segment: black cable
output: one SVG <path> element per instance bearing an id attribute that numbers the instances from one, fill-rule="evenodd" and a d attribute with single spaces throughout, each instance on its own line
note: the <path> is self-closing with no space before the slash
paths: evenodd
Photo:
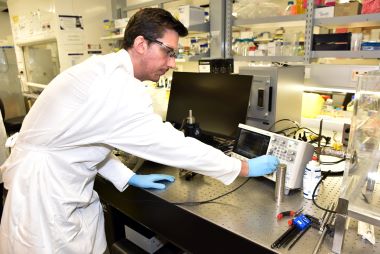
<path id="1" fill-rule="evenodd" d="M 343 176 L 344 172 L 344 170 L 340 170 L 342 171 L 336 171 L 328 173 L 327 171 L 321 171 L 321 174 L 324 175 L 328 174 L 329 177 L 338 177 Z"/>
<path id="2" fill-rule="evenodd" d="M 333 165 L 337 164 L 346 160 L 345 156 L 344 158 L 341 159 L 337 161 L 329 162 L 324 162 L 320 161 L 320 164 L 323 165 Z M 329 156 L 331 156 L 330 154 Z"/>
<path id="3" fill-rule="evenodd" d="M 188 118 L 184 118 L 182 121 L 181 125 L 179 129 L 181 131 L 182 131 L 185 125 L 186 119 Z"/>
<path id="4" fill-rule="evenodd" d="M 283 133 L 286 135 L 284 136 L 289 136 L 293 133 L 286 134 L 286 132 L 284 131 L 290 130 L 295 128 L 299 129 L 299 127 L 293 126 L 295 127 L 290 127 L 274 132 L 278 134 Z"/>
<path id="5" fill-rule="evenodd" d="M 315 193 L 322 181 L 324 180 L 330 175 L 331 171 L 330 169 L 329 171 L 325 172 L 327 173 L 323 175 L 317 184 L 313 191 L 312 198 L 313 204 L 319 208 L 319 209 L 332 213 L 334 213 L 335 215 L 336 211 L 327 209 L 320 206 L 316 203 L 315 198 Z"/>
<path id="6" fill-rule="evenodd" d="M 284 121 L 289 121 L 296 125 L 298 128 L 300 127 L 298 123 L 297 122 L 290 119 L 281 119 L 277 121 L 272 124 L 268 129 L 269 132 L 277 123 Z"/>
<path id="7" fill-rule="evenodd" d="M 195 205 L 199 205 L 212 202 L 229 194 L 234 192 L 240 188 L 248 182 L 251 178 L 248 178 L 241 184 L 232 190 L 225 193 L 214 198 L 209 199 L 207 200 L 201 201 L 197 201 L 179 202 L 171 202 L 171 204 L 178 205 L 191 205 L 189 206 Z"/>

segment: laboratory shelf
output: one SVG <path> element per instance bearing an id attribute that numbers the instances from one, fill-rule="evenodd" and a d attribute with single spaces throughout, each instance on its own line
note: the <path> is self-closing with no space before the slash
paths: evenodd
<path id="1" fill-rule="evenodd" d="M 314 25 L 316 26 L 320 26 L 328 28 L 338 28 L 342 27 L 346 28 L 363 27 L 367 27 L 380 26 L 380 17 L 379 13 L 374 13 L 372 14 L 366 14 L 350 16 L 333 17 L 329 18 L 318 18 L 314 20 Z"/>
<path id="2" fill-rule="evenodd" d="M 193 61 L 197 61 L 201 59 L 209 58 L 210 56 L 210 54 L 208 53 L 204 54 L 202 54 L 194 56 L 185 56 L 182 58 L 177 58 L 175 61 L 178 63 L 188 62 Z"/>
<path id="3" fill-rule="evenodd" d="M 150 1 L 145 1 L 142 3 L 132 4 L 128 5 L 127 3 L 127 7 L 123 9 L 124 12 L 138 9 L 142 8 L 149 7 L 156 5 L 164 4 L 166 3 L 173 2 L 173 0 L 152 0 Z"/>
<path id="4" fill-rule="evenodd" d="M 119 35 L 114 35 L 102 37 L 99 39 L 104 40 L 122 40 L 124 38 L 124 34 L 117 34 Z"/>
<path id="5" fill-rule="evenodd" d="M 299 15 L 283 16 L 264 17 L 260 18 L 246 19 L 235 18 L 233 21 L 233 26 L 246 26 L 259 28 L 261 27 L 265 28 L 266 27 L 279 27 L 277 26 L 286 27 L 290 27 L 305 26 L 306 15 L 302 14 Z"/>
<path id="6" fill-rule="evenodd" d="M 190 35 L 192 35 L 202 33 L 208 33 L 210 30 L 210 23 L 208 22 L 205 23 L 196 25 L 193 25 L 188 28 L 189 34 Z M 124 34 L 117 34 L 119 35 L 114 35 L 106 36 L 99 38 L 102 40 L 121 40 L 124 38 Z"/>
<path id="7" fill-rule="evenodd" d="M 257 61 L 276 62 L 302 62 L 304 61 L 304 57 L 302 56 L 235 56 L 233 57 L 235 61 Z"/>
<path id="8" fill-rule="evenodd" d="M 372 51 L 312 51 L 312 58 L 330 58 L 328 57 L 335 58 L 354 58 L 369 59 L 380 58 L 380 50 L 376 50 Z"/>

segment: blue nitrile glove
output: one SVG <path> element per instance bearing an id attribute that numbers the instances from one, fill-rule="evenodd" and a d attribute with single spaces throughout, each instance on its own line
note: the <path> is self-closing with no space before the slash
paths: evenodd
<path id="1" fill-rule="evenodd" d="M 258 157 L 248 160 L 249 169 L 248 174 L 249 177 L 254 177 L 261 176 L 272 173 L 275 171 L 279 163 L 279 161 L 276 156 L 268 155 L 265 155 Z"/>
<path id="2" fill-rule="evenodd" d="M 166 188 L 165 184 L 159 183 L 156 182 L 159 181 L 165 180 L 170 182 L 174 182 L 175 178 L 174 176 L 166 175 L 162 174 L 158 174 L 140 175 L 136 174 L 132 176 L 128 182 L 128 184 L 137 187 L 143 188 L 164 189 Z"/>

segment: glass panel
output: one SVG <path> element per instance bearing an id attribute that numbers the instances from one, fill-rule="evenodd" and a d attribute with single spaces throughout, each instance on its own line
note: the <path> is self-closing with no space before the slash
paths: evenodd
<path id="1" fill-rule="evenodd" d="M 56 42 L 51 42 L 47 43 L 39 44 L 28 46 L 23 47 L 24 54 L 24 58 L 26 69 L 28 82 L 47 85 L 59 72 L 60 67 L 59 64 L 57 44 Z"/>
<path id="2" fill-rule="evenodd" d="M 351 125 L 350 136 L 348 151 L 348 160 L 347 167 L 343 181 L 342 197 L 349 200 L 349 215 L 356 215 L 365 218 L 366 222 L 374 223 L 380 221 L 380 176 L 379 172 L 380 152 L 380 71 L 374 71 L 360 77 L 355 97 L 353 117 Z"/>

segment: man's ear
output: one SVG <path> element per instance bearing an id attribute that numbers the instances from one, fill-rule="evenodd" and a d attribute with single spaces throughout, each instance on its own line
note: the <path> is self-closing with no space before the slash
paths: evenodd
<path id="1" fill-rule="evenodd" d="M 147 42 L 143 36 L 137 36 L 134 41 L 133 47 L 137 53 L 142 54 L 146 51 L 148 46 L 147 43 Z"/>

